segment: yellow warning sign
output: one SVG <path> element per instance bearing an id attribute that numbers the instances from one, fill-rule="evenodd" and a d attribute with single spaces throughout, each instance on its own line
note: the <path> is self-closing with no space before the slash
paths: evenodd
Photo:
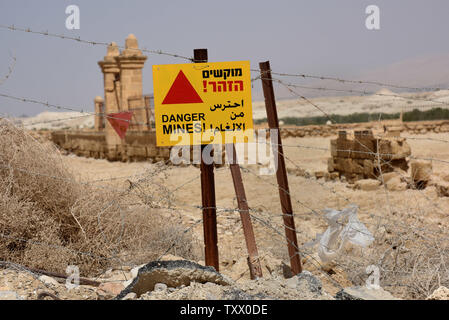
<path id="1" fill-rule="evenodd" d="M 216 144 L 244 142 L 253 142 L 253 122 L 252 115 L 250 65 L 249 61 L 239 61 L 237 62 L 223 62 L 165 65 L 153 65 L 153 72 L 156 135 L 157 146 L 190 145 L 207 144 L 212 143 Z"/>

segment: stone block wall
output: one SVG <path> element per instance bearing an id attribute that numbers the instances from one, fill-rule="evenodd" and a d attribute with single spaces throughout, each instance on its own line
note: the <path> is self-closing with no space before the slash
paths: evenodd
<path id="1" fill-rule="evenodd" d="M 68 152 L 73 153 L 79 156 L 107 159 L 111 161 L 149 161 L 154 162 L 168 160 L 170 156 L 170 148 L 166 147 L 156 147 L 156 141 L 155 132 L 147 131 L 128 131 L 122 144 L 118 145 L 114 148 L 108 147 L 106 143 L 106 137 L 104 132 L 91 132 L 69 131 L 62 130 L 60 131 L 55 131 L 51 133 L 51 140 L 57 145 Z"/>
<path id="2" fill-rule="evenodd" d="M 396 137 L 380 139 L 376 139 L 373 135 L 371 130 L 364 130 L 362 131 L 354 131 L 354 137 L 349 139 L 346 131 L 340 131 L 337 139 L 331 139 L 330 144 L 331 156 L 328 160 L 328 170 L 330 173 L 337 172 L 341 178 L 342 175 L 350 182 L 363 179 L 375 179 L 379 176 L 381 171 L 384 173 L 391 172 L 398 168 L 406 171 L 408 168 L 408 162 L 407 157 L 411 155 L 411 151 L 410 147 L 404 138 Z"/>
<path id="3" fill-rule="evenodd" d="M 314 136 L 319 137 L 327 137 L 338 134 L 338 131 L 345 130 L 374 130 L 382 132 L 386 131 L 386 134 L 391 133 L 395 135 L 406 132 L 410 134 L 442 133 L 449 132 L 449 120 L 424 121 L 408 122 L 400 122 L 396 120 L 390 120 L 392 121 L 372 122 L 368 123 L 346 124 L 318 125 L 296 126 L 281 126 L 281 138 Z M 265 124 L 260 124 L 255 127 L 259 129 L 269 127 Z"/>

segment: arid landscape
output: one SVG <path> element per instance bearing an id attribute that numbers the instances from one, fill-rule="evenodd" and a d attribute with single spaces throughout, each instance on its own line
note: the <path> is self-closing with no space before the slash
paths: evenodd
<path id="1" fill-rule="evenodd" d="M 449 90 L 443 90 L 435 92 L 407 93 L 397 93 L 385 88 L 375 91 L 369 91 L 365 94 L 356 96 L 318 97 L 309 100 L 318 105 L 329 114 L 347 115 L 349 114 L 366 112 L 375 114 L 378 113 L 384 113 L 391 114 L 410 111 L 416 108 L 420 110 L 428 110 L 432 108 L 445 106 L 443 105 L 449 101 Z M 44 129 L 54 130 L 61 129 L 86 129 L 94 127 L 94 115 L 89 115 L 89 111 L 84 114 L 77 112 L 60 112 L 46 111 L 35 116 L 23 118 L 17 118 L 16 121 L 26 126 L 26 128 L 39 130 Z M 322 116 L 322 112 L 306 101 L 296 98 L 290 94 L 291 98 L 277 101 L 278 114 L 280 119 L 287 117 L 301 117 Z M 266 118 L 265 106 L 263 101 L 253 101 L 253 119 L 257 120 Z"/>
<path id="2" fill-rule="evenodd" d="M 4 0 L 0 5 L 0 261 L 0 300 L 84 300 L 110 304 L 99 312 L 114 311 L 109 302 L 139 304 L 152 314 L 161 314 L 167 318 L 226 318 L 230 317 L 279 318 L 280 311 L 304 318 L 308 300 L 314 317 L 329 300 L 333 311 L 350 312 L 344 300 L 449 300 L 449 43 L 443 40 L 449 27 L 449 2 L 441 0 L 356 1 L 206 1 L 195 3 L 183 1 L 79 1 L 63 3 L 48 1 Z M 30 308 L 14 308 L 14 314 Z M 64 317 L 67 310 L 52 313 Z M 407 306 L 398 312 L 415 311 Z"/>
<path id="3" fill-rule="evenodd" d="M 368 276 L 366 268 L 372 265 L 378 266 L 380 271 L 380 286 L 393 295 L 382 298 L 425 299 L 438 289 L 436 296 L 448 294 L 443 287 L 449 284 L 447 265 L 449 196 L 441 193 L 435 183 L 448 187 L 449 133 L 430 132 L 416 134 L 403 131 L 401 135 L 411 147 L 411 155 L 407 161 L 422 160 L 431 162 L 432 172 L 429 184 L 423 189 L 417 189 L 410 181 L 411 171 L 398 171 L 396 176 L 400 186 L 380 179 L 377 185 L 350 182 L 327 175 L 331 140 L 338 136 L 309 136 L 284 138 L 283 142 L 300 252 L 304 268 L 322 283 L 323 291 L 296 290 L 288 272 L 289 260 L 275 175 L 263 173 L 268 166 L 270 157 L 259 158 L 251 164 L 243 163 L 241 169 L 263 271 L 263 279 L 251 280 L 246 260 L 247 252 L 230 172 L 228 165 L 217 167 L 215 176 L 220 273 L 232 279 L 234 287 L 248 294 L 261 294 L 280 299 L 332 299 L 344 288 L 356 286 L 364 287 Z M 125 162 L 80 157 L 60 149 L 61 155 L 51 156 L 77 185 L 86 186 L 105 199 L 95 205 L 75 203 L 70 208 L 93 215 L 101 227 L 103 214 L 116 221 L 104 228 L 127 228 L 127 222 L 139 221 L 154 231 L 149 238 L 138 236 L 139 246 L 132 249 L 132 258 L 126 255 L 127 247 L 135 245 L 133 240 L 127 239 L 125 244 L 120 243 L 126 236 L 112 235 L 111 241 L 118 241 L 113 247 L 101 252 L 100 256 L 109 254 L 115 250 L 122 256 L 119 261 L 105 264 L 96 262 L 94 270 L 82 266 L 81 276 L 104 282 L 99 289 L 86 285 L 75 291 L 68 291 L 63 284 L 54 283 L 46 286 L 31 277 L 28 286 L 17 291 L 22 295 L 32 299 L 38 287 L 49 292 L 48 286 L 61 298 L 106 299 L 119 294 L 134 276 L 131 269 L 160 255 L 162 260 L 187 259 L 204 265 L 200 175 L 199 167 L 194 165 L 175 166 L 169 163 Z M 352 204 L 358 205 L 358 217 L 376 239 L 366 248 L 346 243 L 343 250 L 334 261 L 323 263 L 317 255 L 317 248 L 307 245 L 327 229 L 328 225 L 324 218 L 326 208 L 341 210 Z M 156 291 L 140 297 L 146 299 L 229 298 L 219 285 L 192 284 L 175 289 Z M 23 125 L 34 138 L 27 143 L 42 143 L 49 148 L 55 148 L 49 140 L 49 133 L 54 127 L 50 117 L 61 120 L 75 115 L 47 114 L 23 120 Z M 332 105 L 336 100 L 351 101 L 352 111 L 362 110 L 370 98 L 339 97 L 314 99 Z M 32 267 L 57 272 L 64 272 L 61 264 L 22 256 Z M 401 126 L 400 121 L 370 123 L 375 135 L 384 135 L 384 125 L 396 127 Z M 89 127 L 91 122 L 87 119 L 82 122 L 60 121 L 56 128 L 76 128 Z M 262 103 L 255 102 L 255 117 L 263 118 Z M 280 114 L 295 102 L 281 101 L 278 105 Z M 158 236 L 169 237 L 148 247 L 141 241 L 154 241 Z M 13 279 L 18 271 L 24 278 L 31 275 L 9 268 L 7 272 Z M 39 169 L 28 166 L 26 175 L 39 175 Z M 119 203 L 120 212 L 109 212 L 112 203 Z M 253 143 L 246 158 L 253 158 L 256 147 Z M 299 113 L 303 106 L 299 104 L 291 107 Z M 75 250 L 89 249 L 90 244 L 86 243 Z M 78 221 L 74 214 L 75 222 L 83 231 L 83 222 Z M 400 103 L 388 110 L 400 111 Z M 131 232 L 143 233 L 140 227 Z M 32 124 L 44 119 L 38 127 Z M 165 227 L 175 227 L 171 232 Z M 367 124 L 359 124 L 361 130 Z"/>
<path id="4" fill-rule="evenodd" d="M 417 265 L 411 265 L 406 256 L 411 250 L 422 250 L 412 253 L 418 255 L 428 253 L 428 247 L 439 241 L 442 250 L 447 250 L 447 234 L 449 197 L 439 197 L 434 185 L 422 190 L 391 191 L 380 186 L 371 191 L 355 190 L 348 183 L 314 178 L 314 172 L 327 170 L 327 160 L 330 152 L 313 149 L 314 147 L 328 148 L 330 138 L 285 138 L 284 145 L 300 145 L 313 148 L 285 147 L 285 154 L 288 159 L 289 182 L 300 246 L 312 240 L 317 234 L 325 231 L 328 224 L 319 216 L 325 208 L 342 209 L 353 203 L 359 206 L 359 218 L 376 237 L 376 242 L 366 250 L 350 246 L 334 267 L 336 273 L 329 276 L 319 270 L 314 260 L 304 257 L 306 270 L 314 271 L 325 283 L 328 277 L 335 278 L 343 286 L 348 286 L 350 280 L 361 281 L 357 277 L 366 278 L 364 268 L 379 259 L 381 254 L 387 253 L 385 264 L 391 267 L 399 272 L 423 272 L 426 261 L 416 261 Z M 256 241 L 261 252 L 266 253 L 289 264 L 283 232 L 278 190 L 275 175 L 259 176 L 258 171 L 262 166 L 247 165 L 248 171 L 243 170 L 244 182 L 250 207 L 255 210 L 253 220 L 256 230 Z M 219 249 L 222 272 L 232 277 L 238 277 L 244 272 L 243 278 L 250 279 L 246 264 L 246 249 L 238 211 L 218 213 Z M 201 207 L 201 191 L 199 175 L 199 168 L 192 166 L 168 168 L 162 183 L 169 190 L 175 190 L 185 182 L 192 181 L 173 193 L 173 206 L 182 208 L 182 221 L 186 226 L 201 218 L 202 212 L 193 206 Z M 103 160 L 87 159 L 69 155 L 62 158 L 65 163 L 84 182 L 121 176 L 145 175 L 155 164 L 131 163 L 113 163 Z M 449 134 L 414 135 L 408 140 L 414 156 L 420 158 L 449 159 L 449 149 L 444 146 L 448 143 L 436 140 L 449 140 Z M 409 291 L 400 286 L 415 283 L 417 275 L 402 273 L 398 279 L 395 271 L 387 270 L 381 285 L 402 298 L 421 298 L 432 293 L 435 287 L 420 287 Z M 218 169 L 216 174 L 217 208 L 236 208 L 236 202 L 230 171 L 224 167 Z M 447 181 L 447 164 L 433 161 L 434 176 Z M 394 258 L 404 259 L 395 266 L 387 248 L 397 245 L 399 253 Z M 99 184 L 125 188 L 129 183 L 121 179 Z M 193 229 L 201 248 L 202 238 L 202 224 Z M 311 173 L 309 178 L 295 174 L 299 168 Z M 410 243 L 400 243 L 411 235 Z M 421 138 L 437 139 L 430 142 Z M 425 279 L 429 281 L 430 273 Z M 268 227 L 267 222 L 275 229 Z M 431 260 L 437 257 L 427 257 Z"/>

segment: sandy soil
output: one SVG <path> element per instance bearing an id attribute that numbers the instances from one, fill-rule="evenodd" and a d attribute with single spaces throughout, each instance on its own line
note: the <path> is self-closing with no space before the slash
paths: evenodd
<path id="1" fill-rule="evenodd" d="M 434 186 L 421 190 L 388 191 L 381 187 L 376 191 L 370 192 L 352 189 L 347 183 L 336 181 L 326 181 L 289 174 L 289 182 L 298 233 L 298 242 L 301 247 L 314 238 L 316 234 L 324 232 L 327 226 L 321 215 L 324 208 L 342 209 L 351 203 L 356 203 L 359 207 L 359 218 L 376 237 L 381 227 L 388 223 L 405 228 L 416 224 L 429 230 L 436 230 L 449 225 L 448 211 L 449 207 L 449 197 L 438 197 Z M 288 264 L 288 257 L 284 238 L 279 199 L 275 175 L 259 175 L 260 165 L 244 165 L 243 177 L 249 204 L 252 209 L 257 242 L 261 255 L 268 254 L 281 258 Z M 215 173 L 217 206 L 220 260 L 221 271 L 235 277 L 240 260 L 246 256 L 246 248 L 238 212 L 231 210 L 237 207 L 229 168 L 225 166 L 217 169 Z M 83 158 L 70 155 L 63 156 L 63 160 L 76 176 L 82 181 L 90 183 L 95 180 L 115 178 L 111 181 L 99 181 L 94 183 L 101 187 L 106 186 L 119 189 L 126 189 L 129 185 L 126 179 L 134 180 L 155 168 L 155 164 L 145 163 L 125 163 Z M 164 184 L 169 190 L 174 190 L 175 206 L 185 219 L 186 227 L 202 217 L 201 211 L 194 206 L 201 207 L 200 170 L 194 166 L 175 167 L 170 165 Z M 329 148 L 330 138 L 306 138 L 289 138 L 284 140 L 286 157 L 292 161 L 287 161 L 287 167 L 304 169 L 310 172 L 319 171 L 326 171 L 329 151 L 313 149 L 314 147 Z M 426 134 L 428 135 L 410 136 L 408 140 L 414 157 L 421 158 L 449 159 L 449 150 L 446 143 L 437 140 L 449 140 L 449 134 Z M 434 161 L 434 174 L 442 176 L 448 173 L 448 163 Z M 306 259 L 305 269 L 311 270 L 317 269 L 313 259 Z M 202 243 L 202 227 L 200 223 L 193 229 Z M 333 274 L 333 278 L 344 283 L 346 278 L 342 269 L 340 274 Z M 312 148 L 299 148 L 294 145 L 308 146 Z M 321 275 L 324 281 L 329 275 Z M 422 138 L 431 138 L 436 140 L 426 140 Z"/>

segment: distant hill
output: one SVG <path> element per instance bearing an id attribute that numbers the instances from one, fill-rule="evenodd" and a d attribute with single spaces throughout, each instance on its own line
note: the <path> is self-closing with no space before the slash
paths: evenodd
<path id="1" fill-rule="evenodd" d="M 314 75 L 340 78 L 352 80 L 370 81 L 374 81 L 402 86 L 422 88 L 436 87 L 449 89 L 449 53 L 443 55 L 422 57 L 409 59 L 383 67 L 362 72 L 359 77 L 347 77 L 342 75 L 328 74 L 316 74 Z M 372 92 L 377 92 L 383 88 L 377 85 L 344 83 L 328 80 L 323 80 L 305 79 L 298 77 L 281 77 L 273 75 L 274 78 L 278 78 L 284 81 L 311 87 L 320 87 L 331 88 L 341 90 L 364 90 Z M 307 97 L 332 96 L 345 96 L 350 95 L 350 93 L 331 91 L 314 90 L 301 88 L 291 88 L 295 91 Z M 275 93 L 277 99 L 290 99 L 294 97 L 288 89 L 281 85 L 275 85 Z M 258 81 L 254 83 L 253 96 L 255 100 L 263 100 L 260 82 Z M 392 88 L 388 88 L 395 92 L 406 92 L 411 90 Z M 302 70 L 290 70 L 289 73 L 300 73 Z"/>
<path id="2" fill-rule="evenodd" d="M 449 54 L 444 55 L 423 57 L 405 60 L 388 66 L 367 72 L 360 77 L 360 80 L 381 80 L 382 82 L 393 83 L 406 86 L 418 87 L 422 88 L 427 87 L 436 87 L 449 88 Z"/>

